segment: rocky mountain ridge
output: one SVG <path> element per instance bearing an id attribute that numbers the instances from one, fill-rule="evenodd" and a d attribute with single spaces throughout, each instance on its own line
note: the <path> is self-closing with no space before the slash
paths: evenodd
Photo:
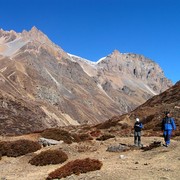
<path id="1" fill-rule="evenodd" d="M 132 110 L 144 102 L 151 97 L 169 88 L 173 84 L 164 75 L 162 69 L 154 62 L 140 55 L 132 54 L 123 54 L 116 50 L 111 54 L 94 63 L 79 57 L 70 54 L 66 52 L 60 47 L 56 45 L 43 33 L 34 27 L 29 31 L 24 30 L 21 34 L 13 31 L 8 31 L 0 30 L 0 80 L 1 102 L 0 107 L 2 115 L 5 119 L 1 118 L 1 122 L 0 133 L 14 133 L 19 134 L 26 132 L 39 130 L 50 127 L 84 124 L 93 124 L 102 122 L 115 115 L 123 114 Z M 29 119 L 34 119 L 39 126 L 33 126 L 33 121 L 29 121 L 25 118 L 27 110 L 29 111 Z M 12 129 L 10 128 L 22 123 L 23 126 Z M 4 132 L 3 129 L 8 126 L 9 132 Z M 7 106 L 3 106 L 4 102 L 6 102 Z M 18 109 L 20 113 L 14 113 Z"/>
<path id="2" fill-rule="evenodd" d="M 120 51 L 116 50 L 109 55 L 101 59 L 95 63 L 90 62 L 81 58 L 75 56 L 71 56 L 74 60 L 78 62 L 82 66 L 84 71 L 90 76 L 94 78 L 99 86 L 104 90 L 106 94 L 121 106 L 121 108 L 124 112 L 128 112 L 134 109 L 139 103 L 139 105 L 154 95 L 156 95 L 164 91 L 172 85 L 172 84 L 168 79 L 164 77 L 164 74 L 161 68 L 153 61 L 147 58 L 142 55 L 127 53 L 124 54 L 119 52 Z M 124 107 L 125 101 L 128 103 Z M 121 99 L 123 95 L 123 100 Z"/>

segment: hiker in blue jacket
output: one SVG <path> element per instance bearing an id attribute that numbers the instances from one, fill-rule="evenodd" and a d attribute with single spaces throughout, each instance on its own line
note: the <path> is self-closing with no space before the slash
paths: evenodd
<path id="1" fill-rule="evenodd" d="M 171 116 L 170 112 L 168 111 L 169 112 L 165 112 L 165 116 L 162 121 L 162 126 L 163 134 L 166 148 L 167 147 L 168 147 L 170 143 L 171 133 L 172 135 L 172 130 L 176 130 L 176 126 L 174 120 Z"/>
<path id="2" fill-rule="evenodd" d="M 134 145 L 137 146 L 141 147 L 141 131 L 143 127 L 142 122 L 140 122 L 139 118 L 136 118 L 136 121 L 134 125 Z"/>

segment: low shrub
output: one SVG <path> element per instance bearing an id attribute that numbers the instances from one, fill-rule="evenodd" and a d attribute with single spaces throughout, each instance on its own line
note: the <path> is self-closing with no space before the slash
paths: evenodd
<path id="1" fill-rule="evenodd" d="M 92 130 L 91 129 L 92 127 L 91 126 L 86 124 L 87 125 L 82 125 L 83 128 L 82 129 L 86 131 Z"/>
<path id="2" fill-rule="evenodd" d="M 73 142 L 73 138 L 71 134 L 68 132 L 64 130 L 60 129 L 52 128 L 53 129 L 48 129 L 44 130 L 41 134 L 42 137 L 50 139 L 58 140 L 58 141 L 62 140 L 65 142 L 63 143 L 71 144 Z"/>
<path id="3" fill-rule="evenodd" d="M 50 173 L 48 177 L 45 179 L 48 180 L 64 178 L 73 174 L 79 175 L 81 173 L 85 173 L 91 171 L 100 170 L 102 166 L 102 162 L 101 162 L 98 160 L 88 158 L 80 160 L 78 159 L 74 161 L 69 162 L 63 166 Z"/>
<path id="4" fill-rule="evenodd" d="M 92 137 L 97 137 L 101 135 L 101 131 L 99 130 L 93 130 L 95 131 L 91 131 L 90 134 Z"/>
<path id="5" fill-rule="evenodd" d="M 77 142 L 81 142 L 90 140 L 94 140 L 93 139 L 89 134 L 73 134 L 74 141 Z"/>
<path id="6" fill-rule="evenodd" d="M 93 138 L 88 134 L 72 134 L 67 131 L 61 129 L 51 128 L 53 129 L 48 129 L 43 131 L 41 134 L 41 136 L 45 138 L 50 139 L 58 140 L 58 141 L 62 140 L 65 142 L 63 143 L 71 144 L 73 142 L 80 142 L 89 140 L 93 140 Z"/>
<path id="7" fill-rule="evenodd" d="M 29 162 L 30 164 L 38 166 L 42 166 L 50 164 L 57 164 L 65 162 L 68 158 L 67 154 L 61 150 L 46 150 L 48 151 L 44 151 L 37 155 L 32 158 Z"/>
<path id="8" fill-rule="evenodd" d="M 0 154 L 2 154 L 2 156 L 15 157 L 16 157 L 27 154 L 28 153 L 34 152 L 40 149 L 41 149 L 41 147 L 39 143 L 37 142 L 32 141 L 28 140 L 18 140 L 14 141 L 8 141 L 0 142 Z"/>
<path id="9" fill-rule="evenodd" d="M 150 145 L 146 147 L 142 147 L 143 151 L 148 151 L 161 146 L 161 141 L 154 141 L 154 142 L 150 144 Z"/>
<path id="10" fill-rule="evenodd" d="M 108 120 L 95 126 L 97 129 L 109 129 L 109 128 L 117 125 L 118 123 L 118 121 L 113 119 L 109 119 L 111 120 Z"/>
<path id="11" fill-rule="evenodd" d="M 0 152 L 1 156 L 7 155 L 6 154 L 6 153 L 8 149 L 8 142 L 4 141 L 1 141 L 0 144 Z"/>
<path id="12" fill-rule="evenodd" d="M 109 134 L 105 134 L 103 135 L 98 138 L 95 139 L 99 141 L 104 141 L 111 138 L 114 138 L 116 136 Z"/>
<path id="13" fill-rule="evenodd" d="M 79 136 L 82 142 L 83 141 L 93 140 L 93 138 L 88 134 L 80 134 Z"/>
<path id="14" fill-rule="evenodd" d="M 130 127 L 127 123 L 123 123 L 121 127 L 122 129 L 126 129 Z"/>
<path id="15" fill-rule="evenodd" d="M 175 132 L 174 136 L 180 136 L 180 131 L 176 131 L 178 132 Z"/>

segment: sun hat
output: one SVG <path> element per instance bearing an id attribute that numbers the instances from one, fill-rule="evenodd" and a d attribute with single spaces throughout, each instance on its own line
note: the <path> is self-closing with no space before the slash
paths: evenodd
<path id="1" fill-rule="evenodd" d="M 140 121 L 139 118 L 136 118 L 136 121 L 139 122 Z"/>

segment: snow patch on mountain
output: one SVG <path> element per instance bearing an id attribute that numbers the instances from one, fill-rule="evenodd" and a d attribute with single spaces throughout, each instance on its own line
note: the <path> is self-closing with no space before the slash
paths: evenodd
<path id="1" fill-rule="evenodd" d="M 106 57 L 103 57 L 99 59 L 96 63 L 97 64 L 104 60 Z"/>
<path id="2" fill-rule="evenodd" d="M 89 64 L 94 66 L 96 63 L 97 62 L 93 62 L 84 58 L 78 56 L 68 53 L 67 53 L 70 57 L 76 60 L 84 61 L 85 62 Z"/>
<path id="3" fill-rule="evenodd" d="M 90 60 L 88 60 L 79 56 L 74 55 L 69 53 L 67 53 L 70 57 L 77 60 L 77 59 L 85 62 L 91 65 L 95 66 L 99 63 L 105 59 L 106 59 L 107 56 L 100 58 L 98 61 L 94 62 Z"/>

